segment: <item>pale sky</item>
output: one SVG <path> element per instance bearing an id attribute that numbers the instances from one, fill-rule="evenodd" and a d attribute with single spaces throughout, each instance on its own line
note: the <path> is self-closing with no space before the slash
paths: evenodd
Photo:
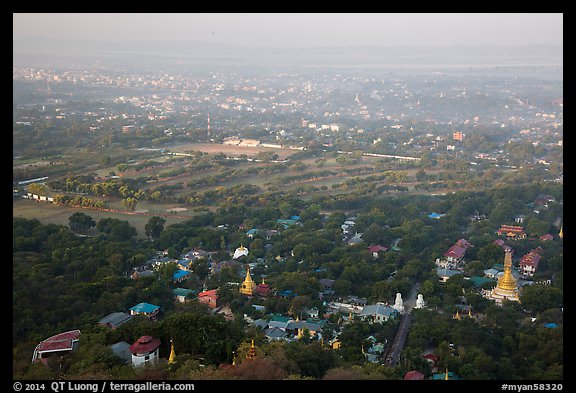
<path id="1" fill-rule="evenodd" d="M 84 39 L 100 41 L 124 42 L 131 41 L 193 41 L 214 42 L 245 46 L 288 47 L 300 47 L 358 45 L 519 45 L 541 44 L 563 45 L 563 13 L 220 13 L 107 13 L 14 13 L 13 18 L 13 38 L 31 37 Z"/>

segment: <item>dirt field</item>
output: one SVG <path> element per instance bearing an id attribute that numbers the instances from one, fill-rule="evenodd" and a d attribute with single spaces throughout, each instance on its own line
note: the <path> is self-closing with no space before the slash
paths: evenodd
<path id="1" fill-rule="evenodd" d="M 233 156 L 239 156 L 244 153 L 248 156 L 254 156 L 259 153 L 268 151 L 276 153 L 281 161 L 282 160 L 289 156 L 298 152 L 298 150 L 283 148 L 261 147 L 262 146 L 253 147 L 230 145 L 217 144 L 199 143 L 192 143 L 188 144 L 182 144 L 170 146 L 167 147 L 170 151 L 175 152 L 200 151 L 211 154 L 220 153 Z"/>

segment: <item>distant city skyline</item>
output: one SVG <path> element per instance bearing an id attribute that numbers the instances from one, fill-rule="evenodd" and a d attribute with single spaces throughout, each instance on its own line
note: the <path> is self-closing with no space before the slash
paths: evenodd
<path id="1" fill-rule="evenodd" d="M 270 47 L 279 48 L 302 47 L 367 45 L 426 45 L 430 46 L 477 45 L 563 45 L 563 13 L 220 13 L 58 13 L 13 13 L 13 39 L 31 38 L 52 39 L 68 39 L 113 42 L 138 42 L 185 41 L 208 42 L 250 47 Z"/>

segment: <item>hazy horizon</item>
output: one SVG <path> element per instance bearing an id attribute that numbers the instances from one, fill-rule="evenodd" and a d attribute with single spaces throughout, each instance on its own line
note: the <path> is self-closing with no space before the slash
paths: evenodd
<path id="1" fill-rule="evenodd" d="M 197 41 L 253 47 L 303 47 L 365 45 L 429 45 L 563 45 L 563 13 L 178 13 L 14 13 L 13 18 L 13 38 L 38 37 L 57 39 L 72 38 L 84 40 L 116 42 L 153 41 Z"/>
<path id="2" fill-rule="evenodd" d="M 170 14 L 103 14 L 97 13 L 71 14 L 13 14 L 13 55 L 15 64 L 34 57 L 38 60 L 47 61 L 50 56 L 84 61 L 90 58 L 117 65 L 125 60 L 127 64 L 138 64 L 133 58 L 144 56 L 155 61 L 172 61 L 178 58 L 189 64 L 304 66 L 382 66 L 411 64 L 420 66 L 428 64 L 436 66 L 563 65 L 563 14 L 489 14 L 479 13 L 421 14 L 310 13 Z"/>

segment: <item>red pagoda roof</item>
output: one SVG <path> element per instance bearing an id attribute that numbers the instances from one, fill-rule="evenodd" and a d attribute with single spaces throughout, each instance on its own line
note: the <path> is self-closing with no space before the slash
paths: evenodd
<path id="1" fill-rule="evenodd" d="M 269 294 L 272 289 L 270 285 L 261 283 L 262 284 L 258 284 L 256 288 L 256 291 L 258 295 L 265 296 Z"/>
<path id="2" fill-rule="evenodd" d="M 160 340 L 156 338 L 149 336 L 141 336 L 135 343 L 130 346 L 130 350 L 133 354 L 137 354 L 150 353 L 156 350 L 160 345 Z"/>

